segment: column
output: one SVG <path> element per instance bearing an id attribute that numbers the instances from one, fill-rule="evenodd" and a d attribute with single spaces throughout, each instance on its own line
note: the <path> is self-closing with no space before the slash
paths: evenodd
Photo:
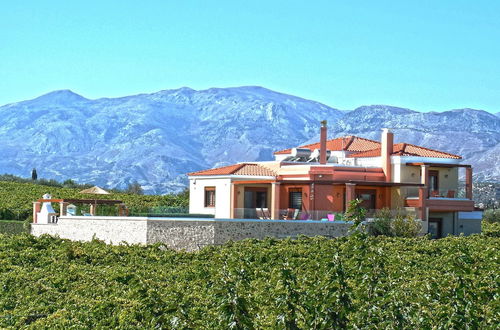
<path id="1" fill-rule="evenodd" d="M 429 185 L 429 165 L 421 165 L 421 184 L 424 184 L 427 188 Z"/>
<path id="2" fill-rule="evenodd" d="M 95 215 L 96 209 L 96 205 L 92 204 L 90 204 L 90 213 L 93 217 Z"/>
<path id="3" fill-rule="evenodd" d="M 427 187 L 420 187 L 419 190 L 419 201 L 418 214 L 419 218 L 423 221 L 427 221 L 427 209 L 426 204 L 428 191 Z"/>
<path id="4" fill-rule="evenodd" d="M 37 213 L 40 212 L 41 208 L 41 202 L 33 202 L 33 223 L 37 223 Z"/>
<path id="5" fill-rule="evenodd" d="M 237 192 L 237 185 L 235 185 L 232 181 L 230 189 L 230 218 L 233 219 L 235 218 L 236 211 L 237 205 L 237 197 L 238 199 Z"/>
<path id="6" fill-rule="evenodd" d="M 347 210 L 349 206 L 349 202 L 355 199 L 355 188 L 356 184 L 350 183 L 346 183 L 346 210 Z"/>
<path id="7" fill-rule="evenodd" d="M 472 169 L 471 167 L 467 167 L 466 170 L 466 198 L 471 200 L 473 199 L 472 188 L 472 178 L 473 174 Z"/>
<path id="8" fill-rule="evenodd" d="M 275 220 L 279 220 L 280 218 L 280 190 L 281 184 L 278 182 L 272 182 L 271 187 L 271 219 Z"/>

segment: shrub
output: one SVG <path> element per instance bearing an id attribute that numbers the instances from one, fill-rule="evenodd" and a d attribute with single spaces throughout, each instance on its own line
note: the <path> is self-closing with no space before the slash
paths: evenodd
<path id="1" fill-rule="evenodd" d="M 483 221 L 490 222 L 488 223 L 500 222 L 500 209 L 486 209 L 483 215 Z"/>
<path id="2" fill-rule="evenodd" d="M 105 328 L 186 329 L 469 329 L 497 329 L 500 316 L 498 270 L 500 266 L 498 238 L 476 235 L 437 240 L 350 236 L 337 239 L 313 238 L 248 240 L 207 247 L 195 253 L 177 252 L 166 249 L 164 245 L 106 245 L 97 240 L 85 243 L 53 238 L 45 235 L 38 238 L 28 235 L 0 235 L 0 328 L 21 329 Z"/>
<path id="3" fill-rule="evenodd" d="M 0 220 L 0 233 L 7 234 L 19 234 L 27 232 L 27 230 L 24 226 L 24 222 L 22 221 L 16 221 L 14 220 L 10 221 L 4 220 Z"/>
<path id="4" fill-rule="evenodd" d="M 384 208 L 384 209 L 377 211 L 373 221 L 369 223 L 368 228 L 369 233 L 374 236 L 379 236 L 381 235 L 393 237 L 417 237 L 421 230 L 421 225 L 420 221 L 416 220 L 413 215 L 406 214 L 399 209 L 394 217 L 388 208 Z"/>
<path id="5" fill-rule="evenodd" d="M 482 234 L 486 236 L 493 237 L 500 237 L 500 222 L 483 222 L 482 225 Z"/>
<path id="6" fill-rule="evenodd" d="M 367 210 L 362 207 L 361 206 L 362 200 L 358 199 L 355 199 L 350 201 L 347 209 L 344 215 L 344 220 L 347 221 L 352 221 L 355 229 L 359 227 L 365 220 Z"/>

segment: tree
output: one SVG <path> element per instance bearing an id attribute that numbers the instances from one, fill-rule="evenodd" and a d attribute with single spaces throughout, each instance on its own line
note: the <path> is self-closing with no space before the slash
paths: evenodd
<path id="1" fill-rule="evenodd" d="M 144 192 L 140 184 L 137 181 L 133 181 L 135 182 L 129 184 L 127 187 L 126 192 L 129 193 L 133 194 L 142 195 L 144 194 Z"/>
<path id="2" fill-rule="evenodd" d="M 32 171 L 31 176 L 33 181 L 36 181 L 38 177 L 37 174 L 36 168 L 33 168 Z"/>
<path id="3" fill-rule="evenodd" d="M 72 179 L 68 179 L 63 182 L 63 186 L 69 188 L 74 188 L 78 187 L 77 183 L 73 180 Z"/>

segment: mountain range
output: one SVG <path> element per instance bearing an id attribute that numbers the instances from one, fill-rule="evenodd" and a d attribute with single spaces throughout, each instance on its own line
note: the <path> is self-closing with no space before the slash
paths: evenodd
<path id="1" fill-rule="evenodd" d="M 0 173 L 8 173 L 27 177 L 35 167 L 40 177 L 59 180 L 73 179 L 78 182 L 92 183 L 110 188 L 124 188 L 131 182 L 138 181 L 147 193 L 164 193 L 182 190 L 188 182 L 184 173 L 244 161 L 271 160 L 273 151 L 319 141 L 319 121 L 328 119 L 329 136 L 354 135 L 379 140 L 381 127 L 389 127 L 395 132 L 395 142 L 406 142 L 461 155 L 466 163 L 473 164 L 475 181 L 500 181 L 500 116 L 482 110 L 460 109 L 441 112 L 420 112 L 408 109 L 384 105 L 363 106 L 352 110 L 339 110 L 317 102 L 255 86 L 198 90 L 183 88 L 116 98 L 88 99 L 68 90 L 55 91 L 30 100 L 0 106 Z"/>

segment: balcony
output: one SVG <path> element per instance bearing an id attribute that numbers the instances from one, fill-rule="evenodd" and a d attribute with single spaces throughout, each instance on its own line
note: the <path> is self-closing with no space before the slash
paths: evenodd
<path id="1" fill-rule="evenodd" d="M 405 199 L 405 206 L 410 207 L 420 207 L 424 205 L 431 211 L 474 211 L 474 201 L 468 198 L 467 195 L 466 188 L 462 186 L 455 189 L 443 189 L 427 191 L 423 191 L 425 195 L 425 204 L 421 199 L 421 193 L 419 188 L 409 187 L 401 190 L 402 195 Z"/>
<path id="2" fill-rule="evenodd" d="M 466 190 L 464 186 L 462 186 L 455 189 L 448 189 L 430 190 L 428 193 L 428 199 L 451 199 L 455 200 L 457 199 L 466 200 L 470 200 L 466 196 Z M 406 188 L 402 188 L 402 194 L 405 199 L 419 199 L 419 187 L 408 187 Z"/>

